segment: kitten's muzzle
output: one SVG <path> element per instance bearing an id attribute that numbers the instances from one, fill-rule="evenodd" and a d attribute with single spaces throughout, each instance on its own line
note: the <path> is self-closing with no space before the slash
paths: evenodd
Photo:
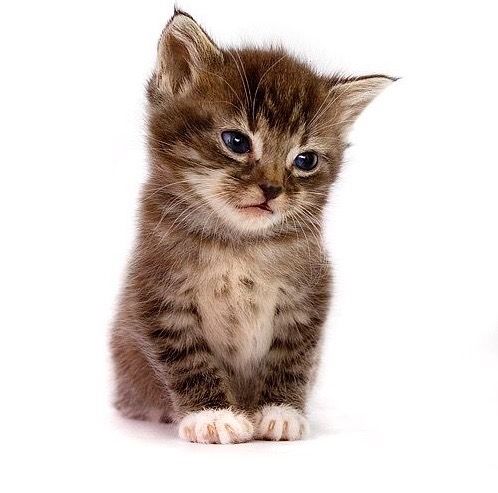
<path id="1" fill-rule="evenodd" d="M 251 210 L 259 209 L 259 210 L 268 212 L 273 214 L 273 210 L 269 205 L 267 201 L 257 204 L 252 204 L 244 206 L 239 206 L 240 209 Z"/>
<path id="2" fill-rule="evenodd" d="M 265 200 L 265 202 L 269 202 L 270 200 L 274 199 L 279 196 L 282 192 L 283 191 L 283 187 L 277 184 L 272 183 L 268 182 L 264 182 L 259 184 L 259 188 L 262 190 Z"/>

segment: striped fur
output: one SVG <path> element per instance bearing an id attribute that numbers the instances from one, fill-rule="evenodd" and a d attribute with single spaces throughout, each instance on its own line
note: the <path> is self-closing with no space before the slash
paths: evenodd
<path id="1" fill-rule="evenodd" d="M 116 377 L 116 405 L 126 416 L 180 422 L 180 436 L 194 442 L 243 442 L 254 437 L 277 440 L 300 438 L 307 427 L 304 415 L 306 399 L 318 358 L 322 327 L 327 311 L 330 288 L 330 270 L 320 237 L 323 207 L 340 166 L 348 127 L 370 100 L 392 79 L 384 76 L 350 78 L 322 76 L 281 50 L 222 50 L 188 15 L 177 11 L 160 38 L 156 68 L 148 86 L 148 138 L 150 161 L 149 175 L 142 194 L 138 235 L 112 334 L 112 348 Z M 223 130 L 239 130 L 253 141 L 250 153 L 235 156 L 223 144 L 220 135 Z M 295 155 L 313 149 L 319 156 L 318 167 L 306 175 L 291 165 Z M 260 183 L 282 186 L 283 193 L 268 201 L 271 213 L 244 207 L 264 201 Z"/>

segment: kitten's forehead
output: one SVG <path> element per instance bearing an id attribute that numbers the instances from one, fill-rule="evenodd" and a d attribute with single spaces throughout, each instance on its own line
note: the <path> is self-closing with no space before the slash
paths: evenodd
<path id="1" fill-rule="evenodd" d="M 267 130 L 275 130 L 290 134 L 303 134 L 306 130 L 306 124 L 312 119 L 324 97 L 325 89 L 323 82 L 309 67 L 293 59 L 288 55 L 279 51 L 266 51 L 247 49 L 235 52 L 228 52 L 227 61 L 232 67 L 233 87 L 237 89 L 238 103 L 243 105 L 250 130 L 255 133 L 263 127 Z"/>

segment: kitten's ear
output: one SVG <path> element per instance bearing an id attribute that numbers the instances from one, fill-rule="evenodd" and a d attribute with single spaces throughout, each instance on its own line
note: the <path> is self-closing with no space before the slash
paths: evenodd
<path id="1" fill-rule="evenodd" d="M 222 59 L 222 54 L 220 50 L 195 20 L 186 13 L 176 10 L 174 14 L 164 29 L 158 44 L 158 49 L 155 73 L 155 78 L 158 89 L 162 92 L 174 94 L 187 90 L 205 66 L 213 61 Z"/>
<path id="2" fill-rule="evenodd" d="M 335 81 L 331 91 L 336 103 L 335 107 L 337 108 L 336 118 L 338 118 L 341 129 L 344 134 L 348 132 L 351 126 L 368 104 L 385 88 L 397 79 L 382 75 L 374 75 L 357 78 Z"/>

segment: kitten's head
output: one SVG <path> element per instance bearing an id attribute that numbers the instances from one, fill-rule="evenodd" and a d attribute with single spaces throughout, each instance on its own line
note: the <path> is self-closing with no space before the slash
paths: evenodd
<path id="1" fill-rule="evenodd" d="M 158 47 L 157 65 L 148 87 L 149 111 L 149 143 L 152 165 L 147 192 L 149 210 L 154 210 L 159 218 L 170 217 L 177 226 L 204 234 L 244 238 L 284 234 L 317 228 L 330 186 L 338 172 L 349 127 L 364 108 L 392 79 L 383 75 L 353 78 L 322 76 L 280 49 L 220 49 L 190 16 L 178 10 L 163 31 Z"/>

